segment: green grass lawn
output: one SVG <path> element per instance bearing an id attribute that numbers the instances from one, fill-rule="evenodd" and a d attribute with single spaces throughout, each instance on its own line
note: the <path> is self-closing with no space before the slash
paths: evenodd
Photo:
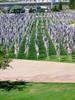
<path id="1" fill-rule="evenodd" d="M 63 44 L 61 40 L 60 47 L 60 55 L 58 56 L 57 57 L 55 47 L 53 43 L 53 42 L 50 37 L 48 31 L 46 27 L 46 22 L 44 19 L 44 28 L 46 35 L 46 36 L 48 40 L 49 46 L 48 50 L 49 48 L 49 56 L 47 56 L 46 51 L 44 44 L 42 34 L 42 30 L 41 32 L 42 28 L 42 23 L 41 19 L 39 19 L 38 28 L 38 41 L 39 51 L 39 55 L 38 59 L 37 58 L 35 47 L 35 38 L 36 26 L 36 22 L 35 20 L 31 33 L 32 31 L 29 45 L 29 51 L 27 56 L 24 52 L 25 50 L 25 45 L 27 33 L 24 34 L 26 35 L 24 35 L 22 40 L 21 43 L 18 54 L 18 57 L 16 57 L 14 53 L 15 49 L 14 51 L 14 44 L 13 46 L 10 50 L 9 48 L 8 56 L 9 54 L 9 58 L 13 58 L 16 59 L 14 58 L 21 59 L 26 59 L 30 60 L 31 59 L 32 60 L 42 60 L 47 61 L 62 62 L 71 63 L 75 63 L 75 49 L 73 49 L 72 54 L 73 55 L 68 55 L 67 50 L 65 50 L 65 47 L 64 49 Z M 1 48 L 3 46 L 0 46 L 0 50 Z"/>
<path id="2" fill-rule="evenodd" d="M 54 55 L 55 56 L 51 55 L 53 56 L 46 57 L 45 61 L 50 61 L 57 62 L 70 63 L 75 63 L 75 56 L 74 58 L 70 55 L 64 55 L 60 56 L 62 55 L 58 56 Z"/>
<path id="3" fill-rule="evenodd" d="M 26 83 L 26 84 L 21 86 L 20 84 L 19 88 L 11 89 L 12 90 L 8 91 L 4 89 L 0 89 L 0 100 L 75 100 L 75 84 L 66 84 L 62 83 L 64 84 L 58 83 Z M 21 87 L 23 88 L 20 89 L 20 87 Z"/>

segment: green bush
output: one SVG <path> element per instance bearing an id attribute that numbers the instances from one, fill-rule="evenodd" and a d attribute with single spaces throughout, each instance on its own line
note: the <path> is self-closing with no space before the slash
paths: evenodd
<path id="1" fill-rule="evenodd" d="M 19 6 L 17 5 L 10 8 L 12 9 L 9 9 L 9 12 L 12 13 L 24 13 L 25 11 L 24 7 L 23 6 Z"/>
<path id="2" fill-rule="evenodd" d="M 59 7 L 59 10 L 62 10 L 62 2 L 59 2 L 59 6 L 58 4 Z"/>
<path id="3" fill-rule="evenodd" d="M 38 34 L 38 39 L 39 51 L 39 59 L 41 59 L 41 60 L 46 58 L 47 57 L 46 52 L 44 45 L 42 34 L 40 29 L 41 27 L 41 21 L 39 21 L 38 30 L 39 31 Z"/>
<path id="4" fill-rule="evenodd" d="M 35 47 L 35 37 L 36 27 L 36 23 L 35 23 L 32 30 L 32 33 L 29 46 L 28 59 L 36 60 L 37 58 Z"/>
<path id="5" fill-rule="evenodd" d="M 44 20 L 45 30 L 45 32 L 48 40 L 49 46 L 49 56 L 54 55 L 56 55 L 56 51 L 53 43 L 48 33 L 46 28 L 46 24 Z"/>
<path id="6" fill-rule="evenodd" d="M 60 42 L 60 55 L 67 55 L 67 51 L 66 50 Z"/>
<path id="7" fill-rule="evenodd" d="M 72 61 L 75 62 L 75 49 L 73 49 L 72 54 Z"/>
<path id="8" fill-rule="evenodd" d="M 9 67 L 9 60 L 10 62 L 6 49 L 6 47 L 2 47 L 4 48 L 0 49 L 0 68 L 6 69 L 4 68 Z"/>
<path id="9" fill-rule="evenodd" d="M 52 11 L 59 11 L 59 9 L 58 5 L 54 5 L 52 9 Z"/>
<path id="10" fill-rule="evenodd" d="M 25 48 L 26 36 L 26 34 L 25 34 L 21 43 L 18 54 L 18 58 L 21 59 L 25 59 L 26 57 L 25 53 L 24 55 Z"/>
<path id="11" fill-rule="evenodd" d="M 69 5 L 70 9 L 75 9 L 75 0 L 70 0 Z"/>
<path id="12" fill-rule="evenodd" d="M 62 10 L 62 2 L 58 2 L 60 3 L 54 5 L 52 9 L 52 11 L 58 11 Z"/>
<path id="13" fill-rule="evenodd" d="M 9 51 L 8 54 L 10 59 L 11 58 L 15 58 L 16 57 L 14 53 L 14 45 Z"/>

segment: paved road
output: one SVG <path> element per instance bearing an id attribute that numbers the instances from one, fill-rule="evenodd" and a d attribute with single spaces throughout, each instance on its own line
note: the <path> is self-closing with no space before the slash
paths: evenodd
<path id="1" fill-rule="evenodd" d="M 26 5 L 30 6 L 29 5 L 31 6 L 36 5 L 36 2 L 38 6 L 39 4 L 40 6 L 43 5 L 50 5 L 51 3 L 51 1 L 50 0 L 46 1 L 47 0 L 43 1 L 42 0 L 37 2 L 36 1 L 30 1 L 32 2 L 28 1 L 27 2 L 25 1 L 12 2 L 0 2 L 0 6 L 8 6 L 21 5 L 28 6 Z M 69 2 L 70 1 L 67 1 L 63 2 L 63 4 L 68 4 Z M 57 3 L 59 2 L 54 2 Z"/>
<path id="2" fill-rule="evenodd" d="M 60 63 L 52 62 L 37 61 L 33 61 L 19 60 L 13 60 L 10 64 L 12 67 L 7 68 L 6 70 L 2 70 L 1 68 L 0 73 L 0 80 L 13 80 L 11 81 L 18 80 L 32 81 L 37 82 L 71 82 L 71 83 L 75 82 L 75 64 Z"/>

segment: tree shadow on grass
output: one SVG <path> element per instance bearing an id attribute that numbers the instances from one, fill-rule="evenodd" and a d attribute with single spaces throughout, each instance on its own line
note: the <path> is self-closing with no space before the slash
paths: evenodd
<path id="1" fill-rule="evenodd" d="M 21 91 L 25 88 L 29 86 L 28 85 L 27 83 L 29 82 L 21 81 L 13 81 L 15 82 L 7 81 L 0 81 L 0 89 L 2 89 L 8 91 L 12 90 L 13 89 L 19 89 L 17 90 Z"/>

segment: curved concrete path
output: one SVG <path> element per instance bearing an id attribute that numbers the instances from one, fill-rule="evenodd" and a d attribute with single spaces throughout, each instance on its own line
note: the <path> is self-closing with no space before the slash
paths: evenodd
<path id="1" fill-rule="evenodd" d="M 20 60 L 15 60 L 15 59 L 9 64 L 13 67 L 8 67 L 8 68 L 4 70 L 0 69 L 0 80 L 13 80 L 11 81 L 18 80 L 30 81 L 39 82 L 68 82 L 75 83 L 75 64 L 62 63 L 52 62 L 40 61 L 36 61 Z"/>

